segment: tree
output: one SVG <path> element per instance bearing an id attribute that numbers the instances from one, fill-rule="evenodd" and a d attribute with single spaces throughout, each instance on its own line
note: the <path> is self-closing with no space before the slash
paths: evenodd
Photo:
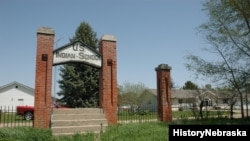
<path id="1" fill-rule="evenodd" d="M 99 103 L 99 73 L 98 69 L 88 65 L 81 63 L 67 63 L 69 64 L 65 64 L 61 67 L 60 68 L 60 72 L 61 80 L 58 81 L 60 89 L 58 95 L 63 97 L 59 101 L 71 107 L 97 107 Z M 80 41 L 95 49 L 96 51 L 98 48 L 98 42 L 99 42 L 96 36 L 96 34 L 91 27 L 87 22 L 82 22 L 76 30 L 75 35 L 70 39 L 70 42 L 79 41 Z"/>
<path id="2" fill-rule="evenodd" d="M 192 82 L 190 81 L 185 82 L 185 85 L 183 87 L 183 89 L 190 90 L 197 90 L 198 88 L 198 86 Z"/>
<path id="3" fill-rule="evenodd" d="M 195 104 L 197 103 L 199 106 L 198 105 L 199 109 L 199 115 L 202 120 L 203 116 L 203 112 L 204 102 L 204 98 L 202 94 L 207 90 L 203 89 L 199 89 L 199 88 L 196 84 L 191 81 L 186 81 L 184 86 L 183 87 L 184 90 L 196 90 L 197 94 L 197 98 L 199 99 L 192 99 L 188 102 L 191 102 Z M 193 112 L 195 116 L 196 114 L 196 109 L 193 109 Z"/>
<path id="4" fill-rule="evenodd" d="M 205 87 L 205 89 L 212 90 L 212 85 L 210 84 L 206 84 Z"/>
<path id="5" fill-rule="evenodd" d="M 153 94 L 150 90 L 146 89 L 139 95 L 137 102 L 140 107 L 141 104 L 141 106 L 145 105 L 150 104 L 151 101 L 153 97 Z"/>
<path id="6" fill-rule="evenodd" d="M 243 93 L 243 89 L 246 83 L 250 77 L 250 67 L 249 63 L 250 55 L 250 1 L 248 0 L 236 1 L 238 0 L 211 0 L 203 3 L 204 8 L 203 10 L 208 14 L 209 19 L 206 23 L 202 24 L 198 27 L 198 31 L 203 35 L 210 46 L 203 48 L 203 49 L 216 56 L 216 60 L 210 60 L 202 58 L 196 55 L 188 55 L 186 60 L 190 61 L 186 64 L 188 70 L 193 71 L 197 75 L 205 78 L 209 78 L 215 83 L 219 85 L 226 85 L 231 87 L 232 93 L 238 95 L 234 96 L 234 94 L 231 98 L 240 97 L 241 105 L 241 111 L 242 117 L 244 117 L 242 93 Z"/>
<path id="7" fill-rule="evenodd" d="M 144 84 L 140 82 L 136 84 L 135 84 L 128 82 L 124 82 L 123 84 L 119 86 L 119 95 L 118 104 L 121 105 L 128 105 L 132 106 L 135 105 L 139 106 L 144 104 L 150 101 L 152 97 L 152 94 Z"/>

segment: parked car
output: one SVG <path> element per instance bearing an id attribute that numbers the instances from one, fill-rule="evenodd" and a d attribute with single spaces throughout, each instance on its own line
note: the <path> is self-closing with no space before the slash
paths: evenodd
<path id="1" fill-rule="evenodd" d="M 16 114 L 22 116 L 24 116 L 22 117 L 26 120 L 33 120 L 34 118 L 34 106 L 17 106 L 16 109 Z M 58 108 L 63 109 L 68 108 L 68 107 L 57 104 L 53 104 L 52 108 L 53 107 L 54 108 Z"/>
<path id="2" fill-rule="evenodd" d="M 26 120 L 32 120 L 34 117 L 34 106 L 17 106 L 16 109 L 16 114 L 22 116 L 24 116 L 22 117 Z"/>

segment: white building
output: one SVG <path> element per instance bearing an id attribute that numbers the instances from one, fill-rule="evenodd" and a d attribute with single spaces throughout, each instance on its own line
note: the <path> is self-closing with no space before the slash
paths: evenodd
<path id="1" fill-rule="evenodd" d="M 16 107 L 16 106 L 20 105 L 24 106 L 25 105 L 34 106 L 34 89 L 20 83 L 17 82 L 13 82 L 3 86 L 0 86 L 0 109 L 7 108 L 11 108 L 15 109 Z"/>

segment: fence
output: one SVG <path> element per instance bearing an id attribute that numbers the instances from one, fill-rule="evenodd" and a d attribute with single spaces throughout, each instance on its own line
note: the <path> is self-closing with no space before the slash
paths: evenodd
<path id="1" fill-rule="evenodd" d="M 131 106 L 119 107 L 118 110 L 118 123 L 129 123 L 148 122 L 153 122 L 158 120 L 157 110 L 157 106 L 155 105 L 145 105 L 141 106 Z M 24 126 L 28 126 L 33 127 L 33 120 L 25 120 L 24 117 L 16 114 L 16 107 L 0 106 L 0 127 L 9 127 Z"/>
<path id="2" fill-rule="evenodd" d="M 16 107 L 6 107 L 0 106 L 0 127 L 8 127 L 25 126 L 33 126 L 33 120 L 26 120 L 21 116 L 16 114 Z"/>
<path id="3" fill-rule="evenodd" d="M 147 105 L 139 106 L 133 105 L 135 106 L 120 106 L 118 109 L 118 123 L 130 123 L 147 122 L 151 122 L 158 121 L 157 106 L 158 105 Z"/>

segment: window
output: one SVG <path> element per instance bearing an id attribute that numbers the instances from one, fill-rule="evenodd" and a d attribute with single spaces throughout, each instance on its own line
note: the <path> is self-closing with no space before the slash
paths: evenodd
<path id="1" fill-rule="evenodd" d="M 18 101 L 19 105 L 23 105 L 24 103 L 24 99 L 20 99 L 22 98 L 18 99 Z"/>
<path id="2" fill-rule="evenodd" d="M 183 103 L 183 99 L 178 99 L 178 103 L 181 104 Z"/>

